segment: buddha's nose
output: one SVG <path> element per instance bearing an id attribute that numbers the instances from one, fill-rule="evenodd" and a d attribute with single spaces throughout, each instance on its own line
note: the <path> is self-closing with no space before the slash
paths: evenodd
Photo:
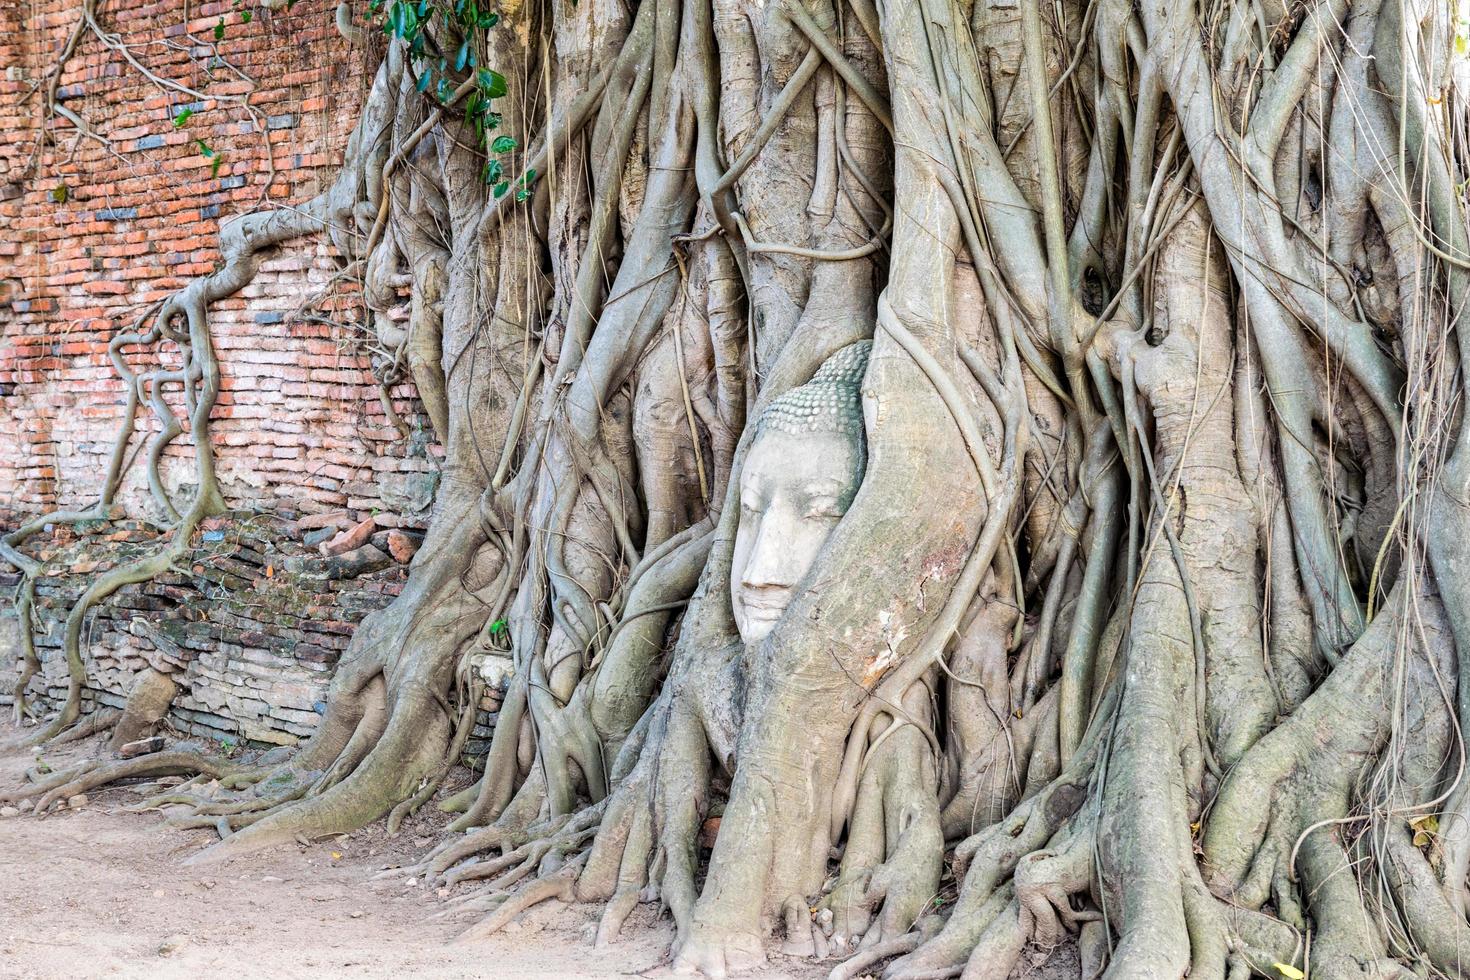
<path id="1" fill-rule="evenodd" d="M 741 581 L 744 586 L 754 588 L 788 587 L 791 583 L 786 553 L 789 549 L 783 547 L 783 537 L 773 520 L 763 519 L 760 523 Z"/>

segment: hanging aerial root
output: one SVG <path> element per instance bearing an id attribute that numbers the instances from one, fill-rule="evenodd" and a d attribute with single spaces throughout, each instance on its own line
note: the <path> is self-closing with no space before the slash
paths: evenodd
<path id="1" fill-rule="evenodd" d="M 1463 133 L 1436 147 L 1432 103 L 1400 62 L 1435 24 L 1336 0 L 1309 7 L 1097 3 L 1049 18 L 1038 0 L 969 20 L 941 2 L 839 9 L 648 0 L 611 18 L 560 10 L 504 43 L 528 48 L 515 77 L 548 79 L 515 194 L 486 192 L 477 155 L 450 126 L 453 99 L 417 99 L 397 39 L 372 125 L 359 124 L 338 193 L 226 228 L 223 268 L 170 299 L 152 334 L 186 348 L 183 368 L 131 379 L 130 408 L 149 400 L 163 431 L 148 447 L 148 479 L 163 512 L 179 519 L 158 472 L 163 451 L 186 431 L 199 445 L 199 495 L 174 533 L 180 547 L 218 499 L 206 426 L 220 374 L 208 341 L 207 306 L 250 280 L 262 246 L 324 227 L 368 284 L 385 332 L 408 287 L 413 326 L 397 337 L 446 453 L 434 524 L 474 535 L 424 547 L 389 630 L 340 663 L 320 732 L 286 765 L 231 769 L 151 797 L 174 825 L 214 828 L 222 839 L 201 861 L 388 818 L 390 832 L 436 793 L 472 731 L 479 694 L 451 707 L 466 652 L 510 645 L 515 667 L 486 769 L 451 837 L 401 874 L 433 876 L 457 891 L 441 914 L 494 911 L 461 938 L 486 937 L 543 901 L 605 901 L 596 942 L 611 942 L 640 900 L 662 899 L 675 921 L 679 962 L 719 972 L 757 960 L 779 912 L 789 953 L 859 952 L 832 972 L 847 980 L 893 957 L 888 976 L 1000 980 L 1077 932 L 1085 980 L 1149 973 L 1202 980 L 1307 972 L 1300 926 L 1311 923 L 1313 976 L 1399 977 L 1422 945 L 1442 973 L 1459 973 L 1468 846 L 1423 852 L 1397 812 L 1362 807 L 1363 780 L 1403 728 L 1390 682 L 1427 618 L 1376 601 L 1414 566 L 1415 468 L 1437 470 L 1417 431 L 1452 427 L 1462 391 L 1419 369 L 1466 335 L 1418 245 L 1454 266 L 1462 207 Z M 821 340 L 874 331 L 882 349 L 862 392 L 873 465 L 844 529 L 793 589 L 797 605 L 761 647 L 737 643 L 727 587 L 744 498 L 736 438 Z M 1260 486 L 1274 540 L 1223 519 L 1199 522 L 1231 547 L 1202 560 L 1191 513 L 1236 502 L 1195 471 L 1219 468 Z M 1351 170 L 1387 170 L 1404 213 L 1433 198 L 1433 238 L 1332 202 Z M 163 756 L 30 776 L 41 806 L 112 779 L 208 770 Z M 1262 361 L 1268 390 L 1207 403 L 1203 372 L 1182 402 L 1161 389 L 1190 375 L 1165 359 L 1193 346 L 1193 368 Z M 681 440 L 625 446 L 629 392 L 660 371 L 679 376 L 663 395 Z M 1339 104 L 1357 140 L 1401 146 L 1400 174 L 1374 157 L 1329 161 L 1323 99 Z M 1373 223 L 1419 284 L 1369 324 L 1386 269 L 1357 238 Z M 78 734 L 82 619 L 105 594 L 90 590 L 68 620 L 69 702 L 44 737 Z M 1254 480 L 1222 434 L 1230 405 L 1261 417 Z M 1272 655 L 1304 638 L 1327 673 L 1272 686 Z M 1229 254 L 1199 277 L 1221 317 L 1191 323 L 1193 243 Z M 962 887 L 947 920 L 936 914 L 945 843 L 969 831 L 953 862 Z M 489 365 L 446 349 L 506 323 Z M 1409 95 L 1405 136 L 1373 122 L 1397 87 Z M 590 23 L 600 53 L 567 67 L 552 59 Z M 684 347 L 713 346 L 714 384 L 688 370 Z M 1381 84 L 1346 84 L 1349 59 L 1377 61 Z M 496 586 L 466 587 L 493 550 L 503 560 Z M 698 503 L 680 466 L 686 427 L 699 476 Z M 700 878 L 703 830 L 718 830 L 709 879 Z M 28 571 L 17 608 L 32 627 L 35 577 Z M 16 711 L 40 663 L 26 646 Z M 501 370 L 490 397 L 456 383 Z M 172 384 L 192 410 L 187 428 L 167 408 Z M 931 486 L 965 503 L 936 516 Z M 1376 546 L 1384 567 L 1353 567 Z M 716 257 L 698 285 L 699 248 Z M 671 327 L 674 353 L 649 349 Z M 707 513 L 711 533 L 678 527 Z M 956 353 L 974 378 L 948 377 Z M 1125 335 L 1130 356 L 1102 359 Z M 874 621 L 874 595 L 896 598 Z"/>

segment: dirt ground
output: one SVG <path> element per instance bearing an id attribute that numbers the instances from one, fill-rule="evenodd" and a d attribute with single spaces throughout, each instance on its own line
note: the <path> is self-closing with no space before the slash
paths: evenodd
<path id="1" fill-rule="evenodd" d="M 183 867 L 181 861 L 217 840 L 215 831 L 169 829 L 159 814 L 125 812 L 146 787 L 116 787 L 90 793 L 86 804 L 37 819 L 28 813 L 0 818 L 0 980 L 76 980 L 80 978 L 389 978 L 488 978 L 500 980 L 668 977 L 672 923 L 653 905 L 640 906 L 627 921 L 621 941 L 601 951 L 591 945 L 602 906 L 541 905 L 491 939 L 456 945 L 455 938 L 478 919 L 468 912 L 433 918 L 453 896 L 402 875 L 374 881 L 382 869 L 409 866 L 438 841 L 451 818 L 431 805 L 406 822 L 398 837 L 388 838 L 381 823 L 350 835 L 304 845 L 297 844 L 203 868 Z M 1068 942 L 1042 963 L 1023 960 L 1011 980 L 1077 980 L 1076 947 Z M 826 977 L 831 966 L 777 957 L 752 980 L 815 980 Z M 106 752 L 105 741 L 96 739 L 44 752 L 43 761 L 55 770 Z M 31 752 L 0 753 L 0 790 L 18 786 L 34 760 Z M 0 745 L 13 738 L 17 730 L 0 722 Z"/>
<path id="2" fill-rule="evenodd" d="M 0 819 L 0 978 L 146 977 L 181 978 L 411 977 L 415 978 L 595 978 L 671 976 L 667 955 L 673 927 L 652 905 L 640 907 L 626 925 L 624 940 L 602 951 L 590 944 L 600 907 L 545 904 L 490 940 L 456 945 L 453 939 L 477 918 L 472 914 L 431 920 L 445 899 L 421 882 L 370 879 L 384 867 L 408 864 L 437 840 L 448 818 L 430 807 L 390 840 L 379 825 L 346 837 L 284 848 L 206 868 L 184 868 L 179 862 L 217 839 L 213 831 L 169 829 L 158 814 L 133 814 L 119 809 L 140 799 L 136 791 L 126 787 L 91 793 L 87 804 L 37 820 L 29 814 Z M 827 970 L 793 961 L 774 963 L 755 977 L 801 980 L 825 976 Z M 0 787 L 19 783 L 31 755 L 0 755 Z M 96 741 L 45 754 L 46 763 L 56 767 L 101 751 Z M 0 743 L 16 733 L 0 725 Z"/>

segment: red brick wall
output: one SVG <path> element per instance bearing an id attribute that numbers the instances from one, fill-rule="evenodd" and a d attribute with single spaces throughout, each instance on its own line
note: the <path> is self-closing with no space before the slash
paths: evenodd
<path id="1" fill-rule="evenodd" d="M 240 106 L 163 89 L 87 33 L 61 76 L 63 104 L 112 144 L 106 147 L 58 119 L 32 173 L 29 169 L 40 131 L 40 97 L 21 98 L 44 77 L 80 16 L 79 0 L 0 2 L 0 349 L 0 508 L 30 512 L 94 500 L 124 403 L 124 392 L 105 355 L 109 337 L 130 327 L 144 308 L 215 265 L 219 223 L 252 209 L 304 202 L 331 182 L 356 116 L 374 52 L 345 42 L 332 27 L 333 0 L 299 0 L 290 11 L 267 12 L 254 0 L 197 4 L 173 0 L 99 0 L 99 19 L 149 71 L 219 98 L 252 90 L 215 59 L 221 57 L 255 82 L 250 99 L 264 134 Z M 360 342 L 350 285 L 336 284 L 334 323 L 292 321 L 291 312 L 331 281 L 339 266 L 323 241 L 303 240 L 285 246 L 246 291 L 211 307 L 211 325 L 225 380 L 212 425 L 223 489 L 233 505 L 378 511 L 381 526 L 423 524 L 424 513 L 413 513 L 432 487 L 435 462 L 426 437 L 404 440 L 387 422 Z M 187 434 L 167 454 L 164 480 L 175 491 L 194 479 Z M 134 465 L 120 500 L 138 513 L 150 506 L 142 465 Z M 420 434 L 427 428 L 408 387 L 395 389 L 398 406 Z M 158 363 L 159 352 L 130 351 L 130 360 L 143 367 Z M 133 444 L 139 445 L 156 426 L 145 409 Z M 216 176 L 197 138 L 223 156 Z M 181 128 L 172 119 L 184 105 L 195 111 Z M 226 34 L 216 44 L 213 30 L 223 17 Z"/>

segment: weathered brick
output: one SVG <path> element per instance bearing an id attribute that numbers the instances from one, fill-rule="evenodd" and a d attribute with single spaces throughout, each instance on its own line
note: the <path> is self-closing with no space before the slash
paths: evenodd
<path id="1" fill-rule="evenodd" d="M 0 171 L 0 280 L 17 282 L 0 327 L 0 507 L 18 515 L 91 503 L 111 451 L 125 393 L 107 355 L 109 340 L 144 310 L 217 267 L 219 227 L 258 207 L 270 161 L 276 168 L 269 200 L 303 203 L 332 182 L 367 85 L 360 62 L 331 26 L 335 0 L 300 0 L 290 16 L 230 22 L 230 62 L 258 83 L 250 102 L 260 123 L 218 97 L 247 92 L 248 83 L 218 75 L 209 85 L 210 98 L 184 104 L 96 45 L 80 50 L 59 94 L 128 158 L 125 167 L 97 141 L 57 139 L 33 177 L 20 178 L 37 135 L 35 113 L 12 108 L 32 79 L 43 78 L 75 23 L 75 5 L 67 0 L 0 5 Z M 414 532 L 424 527 L 423 492 L 431 492 L 440 452 L 420 439 L 410 445 L 387 423 L 355 321 L 360 301 L 349 283 L 334 283 L 323 302 L 324 322 L 290 322 L 290 311 L 331 283 L 340 265 L 324 236 L 290 243 L 273 253 L 250 288 L 212 304 L 209 319 L 224 381 L 211 428 L 226 499 L 242 507 L 287 509 L 292 518 L 336 511 L 348 527 L 375 513 L 377 526 Z M 130 674 L 159 655 L 158 645 L 128 628 L 134 616 L 162 623 L 195 609 L 174 645 L 188 661 L 186 689 L 171 717 L 177 728 L 203 736 L 285 743 L 313 730 L 329 676 L 358 621 L 400 593 L 406 570 L 398 563 L 362 578 L 324 578 L 294 604 L 284 601 L 284 554 L 251 544 L 192 573 L 123 589 L 94 613 L 87 646 L 99 686 L 86 692 L 88 705 L 122 704 Z M 181 22 L 178 6 L 151 0 L 111 0 L 104 22 L 135 50 L 156 51 L 149 67 L 196 88 L 213 47 L 171 51 L 164 38 L 207 38 L 219 16 L 235 9 L 225 0 L 210 0 Z M 37 644 L 47 668 L 38 685 L 55 698 L 66 694 L 58 622 L 82 589 L 82 575 L 38 587 L 38 611 L 49 626 Z M 83 559 L 97 563 L 92 575 L 146 550 L 155 532 L 137 524 L 101 534 L 114 553 Z M 187 435 L 164 452 L 162 474 L 176 501 L 186 499 L 195 464 Z M 118 497 L 134 516 L 151 506 L 147 481 L 135 466 Z M 428 427 L 409 383 L 391 391 L 397 409 L 422 432 Z M 160 351 L 134 345 L 124 351 L 132 371 L 160 364 Z M 196 139 L 224 156 L 217 176 Z M 135 441 L 158 430 L 144 412 Z M 170 388 L 164 398 L 182 414 L 178 391 Z M 179 128 L 172 121 L 186 105 L 193 113 Z M 15 577 L 0 569 L 0 587 L 14 588 Z M 306 548 L 294 530 L 283 547 Z M 67 200 L 54 199 L 63 179 Z"/>

